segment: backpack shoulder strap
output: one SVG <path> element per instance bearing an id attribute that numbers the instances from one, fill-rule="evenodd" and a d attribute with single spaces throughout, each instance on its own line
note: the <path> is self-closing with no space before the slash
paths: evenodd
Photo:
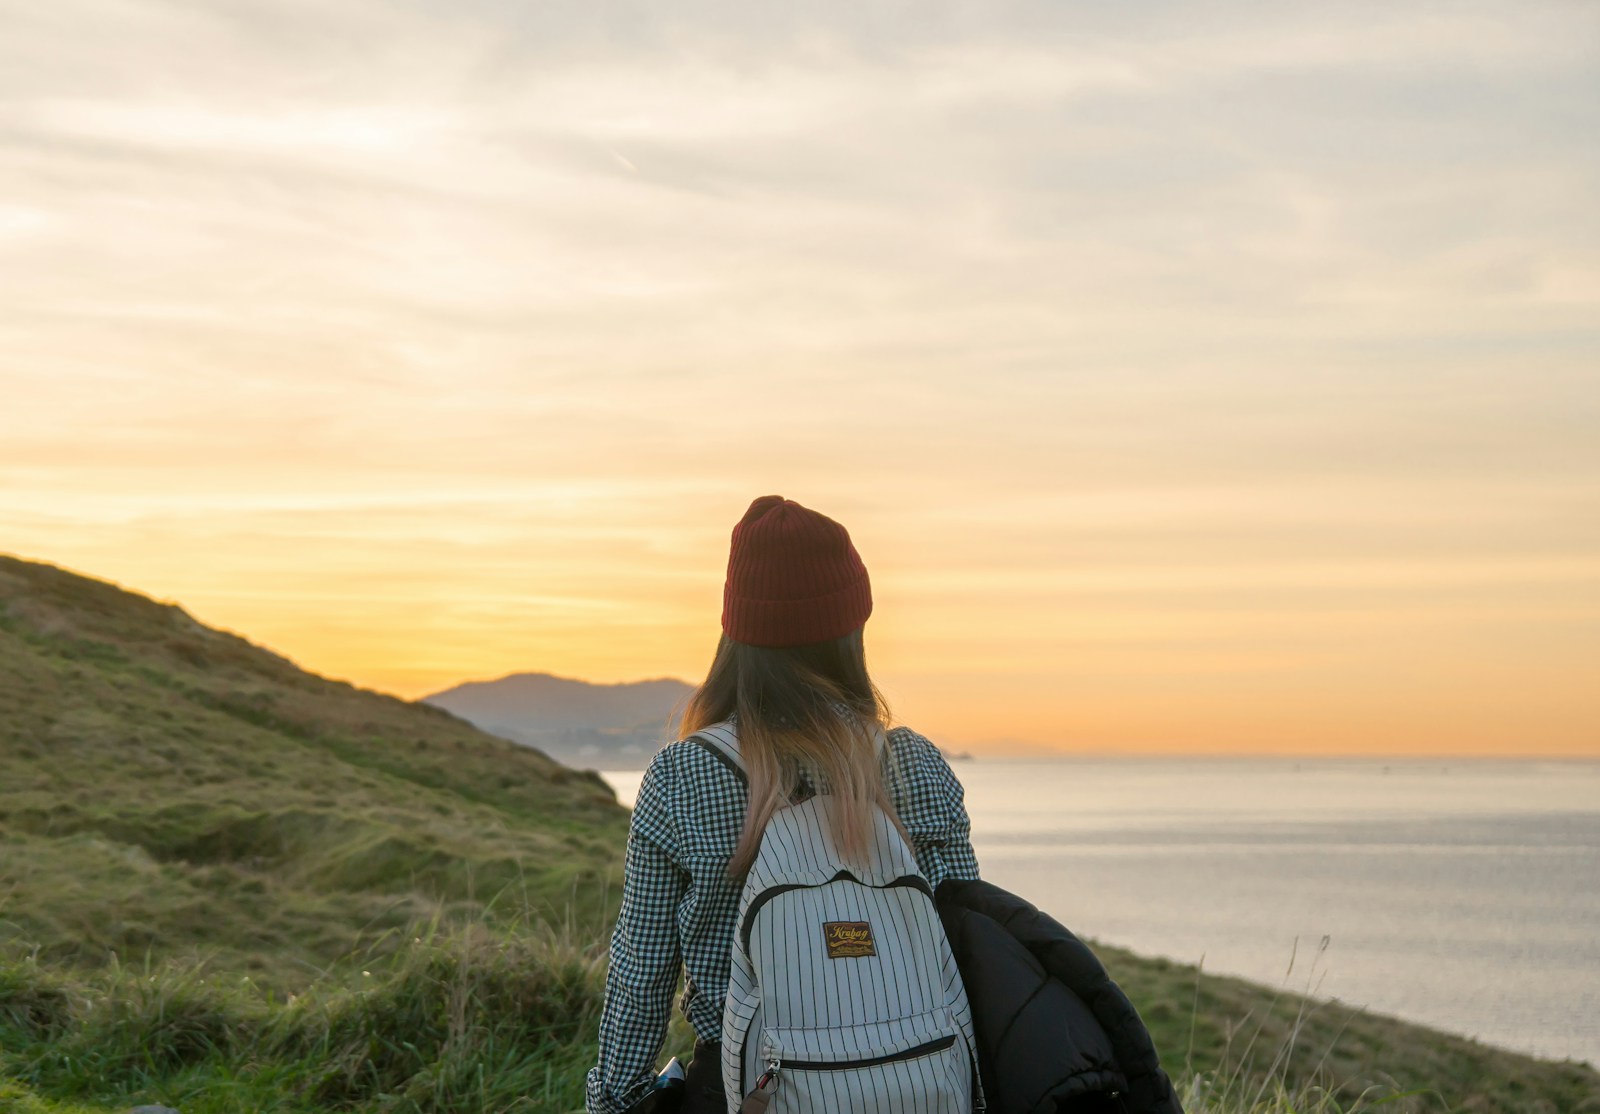
<path id="1" fill-rule="evenodd" d="M 748 785 L 748 776 L 732 729 L 726 725 L 718 725 L 704 729 L 692 736 L 689 741 L 693 742 L 705 749 L 735 775 L 740 784 Z"/>

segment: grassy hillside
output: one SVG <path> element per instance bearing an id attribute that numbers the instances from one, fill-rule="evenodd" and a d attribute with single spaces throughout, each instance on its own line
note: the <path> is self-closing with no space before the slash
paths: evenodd
<path id="1" fill-rule="evenodd" d="M 604 966 L 604 926 L 615 905 L 626 818 L 606 786 L 432 709 L 313 676 L 244 639 L 202 627 L 180 609 L 48 566 L 0 556 L 0 1113 L 97 1114 L 160 1101 L 192 1114 L 235 1112 L 566 1112 L 581 1108 L 581 1072 L 592 1062 Z M 1600 1114 L 1600 1076 L 1582 1065 L 1550 1064 L 1395 1022 L 1104 948 L 1106 962 L 1144 1014 L 1193 1114 L 1351 1114 L 1369 1110 L 1487 1114 Z"/>
<path id="2" fill-rule="evenodd" d="M 1364 1093 L 1370 1102 L 1387 1098 L 1383 1110 L 1469 1114 L 1600 1114 L 1600 1074 L 1588 1065 L 1540 1060 L 1351 1007 L 1201 972 L 1188 966 L 1136 956 L 1115 947 L 1096 945 L 1097 953 L 1138 1008 L 1174 1078 L 1185 1077 L 1190 1112 L 1252 1110 L 1249 1099 L 1272 1096 L 1274 1080 L 1302 1094 L 1324 1088 L 1334 1109 L 1349 1110 Z M 1270 1102 L 1264 1110 L 1291 1114 L 1287 1108 Z M 1303 1098 L 1292 1114 L 1305 1110 Z"/>
<path id="3" fill-rule="evenodd" d="M 0 960 L 0 1110 L 40 1114 L 104 1114 L 142 1102 L 164 1102 L 191 1114 L 340 1110 L 410 1114 L 482 1111 L 564 1114 L 582 1108 L 582 1072 L 594 1062 L 604 949 L 592 935 L 535 923 L 422 932 L 376 958 L 352 957 L 353 982 L 331 975 L 293 998 L 276 995 L 252 981 L 185 963 L 69 974 L 17 956 Z M 1103 948 L 1102 955 L 1143 1011 L 1192 1114 L 1587 1114 L 1600 1110 L 1600 1077 L 1584 1066 L 1545 1063 L 1395 1021 L 1300 999 Z M 688 1041 L 679 1030 L 668 1050 L 684 1055 Z"/>
<path id="4" fill-rule="evenodd" d="M 535 751 L 488 736 L 444 712 L 315 676 L 240 637 L 203 627 L 180 609 L 48 565 L 0 557 L 0 941 L 38 947 L 43 962 L 87 966 L 197 956 L 290 990 L 356 948 L 435 915 L 480 920 L 491 897 L 516 910 L 602 921 L 627 817 L 598 778 L 568 770 Z"/>

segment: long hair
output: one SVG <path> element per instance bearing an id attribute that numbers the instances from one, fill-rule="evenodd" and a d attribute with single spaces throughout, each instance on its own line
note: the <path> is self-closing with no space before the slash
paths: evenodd
<path id="1" fill-rule="evenodd" d="M 729 863 L 730 877 L 744 876 L 755 858 L 767 823 L 778 809 L 794 803 L 804 783 L 827 793 L 836 846 L 847 860 L 864 860 L 872 831 L 871 805 L 879 806 L 899 825 L 885 781 L 876 739 L 888 722 L 888 706 L 867 673 L 861 630 L 838 639 L 795 647 L 765 649 L 722 637 L 706 679 L 687 702 L 680 729 L 683 736 L 734 717 L 749 781 L 749 801 L 742 832 Z"/>

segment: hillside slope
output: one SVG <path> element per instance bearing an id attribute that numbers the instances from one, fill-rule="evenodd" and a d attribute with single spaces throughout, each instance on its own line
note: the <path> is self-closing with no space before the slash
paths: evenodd
<path id="1" fill-rule="evenodd" d="M 485 734 L 445 712 L 316 676 L 240 637 L 202 626 L 180 608 L 45 564 L 0 555 L 0 939 L 40 948 L 42 958 L 93 966 L 116 954 L 126 961 L 198 953 L 288 984 L 307 977 L 358 946 L 424 917 L 512 913 L 603 920 L 625 830 L 626 813 L 599 779 L 569 770 L 536 751 Z"/>

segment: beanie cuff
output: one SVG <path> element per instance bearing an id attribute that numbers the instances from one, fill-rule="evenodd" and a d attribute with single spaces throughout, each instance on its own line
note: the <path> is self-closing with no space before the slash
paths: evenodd
<path id="1" fill-rule="evenodd" d="M 737 642 L 768 648 L 782 648 L 830 641 L 851 633 L 864 625 L 872 610 L 870 582 L 862 577 L 836 591 L 822 596 L 797 600 L 766 600 L 735 596 L 725 591 L 722 627 L 727 636 Z"/>

